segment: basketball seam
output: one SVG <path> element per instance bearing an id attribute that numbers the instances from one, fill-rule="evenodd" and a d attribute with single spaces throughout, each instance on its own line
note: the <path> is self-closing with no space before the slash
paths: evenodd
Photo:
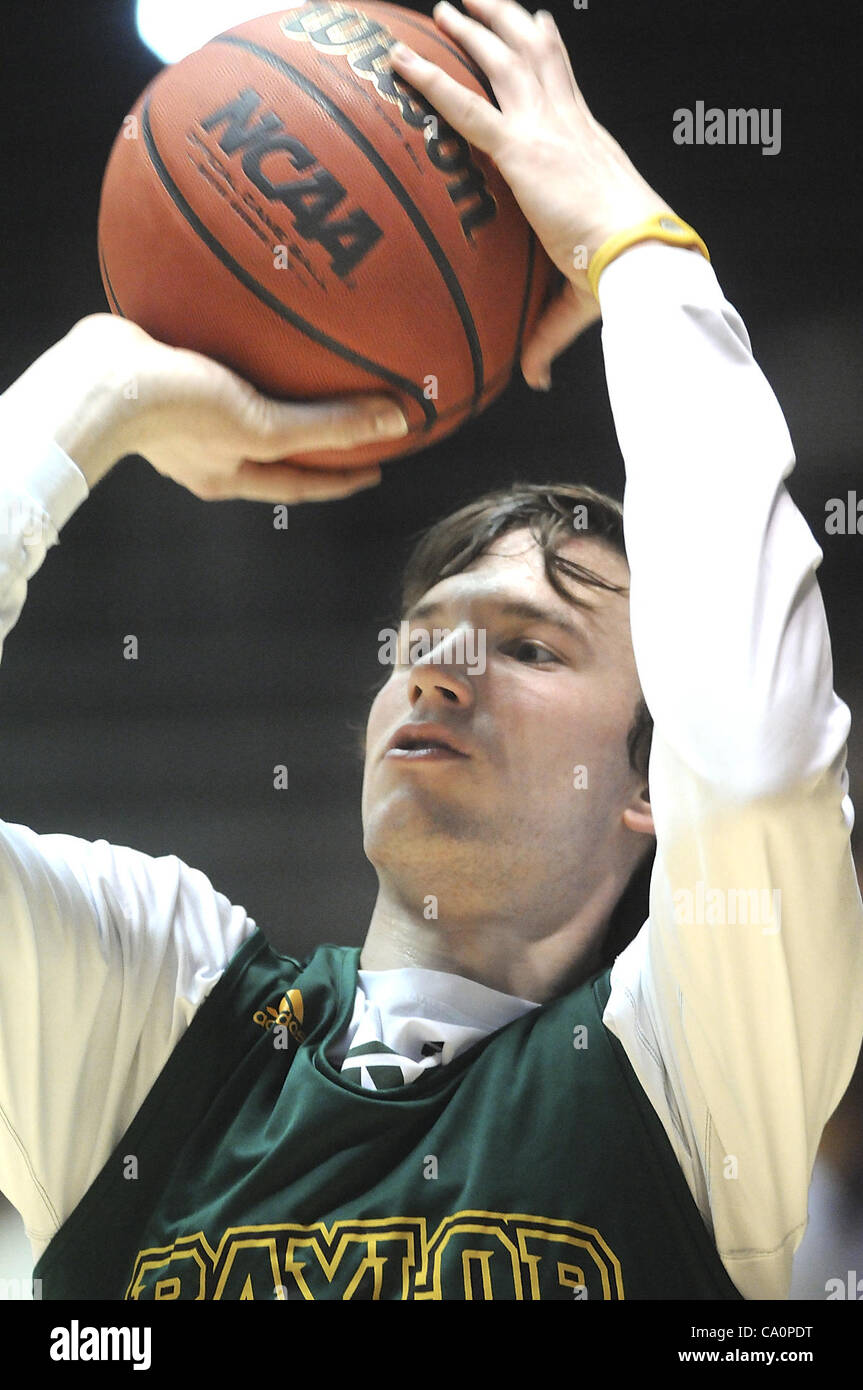
<path id="1" fill-rule="evenodd" d="M 121 308 L 112 284 L 105 259 L 103 246 L 100 238 L 97 243 L 97 250 L 100 267 L 107 296 L 117 315 L 121 317 L 126 317 Z"/>
<path id="2" fill-rule="evenodd" d="M 520 361 L 523 334 L 528 310 L 536 263 L 536 254 L 537 240 L 531 228 L 528 250 L 528 261 L 525 288 L 519 322 L 516 337 L 516 343 L 513 361 L 513 368 L 516 361 Z"/>

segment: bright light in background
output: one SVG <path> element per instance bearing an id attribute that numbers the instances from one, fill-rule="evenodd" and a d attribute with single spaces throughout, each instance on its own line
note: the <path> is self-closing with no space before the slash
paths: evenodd
<path id="1" fill-rule="evenodd" d="M 277 0 L 137 0 L 136 19 L 139 37 L 165 63 L 174 63 L 199 48 L 215 35 L 247 20 L 285 8 L 292 8 L 290 1 L 280 6 Z"/>

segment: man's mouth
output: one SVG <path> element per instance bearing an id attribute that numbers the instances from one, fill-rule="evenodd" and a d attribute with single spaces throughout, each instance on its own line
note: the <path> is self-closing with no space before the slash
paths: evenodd
<path id="1" fill-rule="evenodd" d="M 385 757 L 406 760 L 428 761 L 469 758 L 459 739 L 448 731 L 437 726 L 417 724 L 402 726 L 391 739 Z"/>

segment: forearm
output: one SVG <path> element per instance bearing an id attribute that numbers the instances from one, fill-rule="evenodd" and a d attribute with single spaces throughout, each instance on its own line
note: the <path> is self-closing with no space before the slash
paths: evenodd
<path id="1" fill-rule="evenodd" d="M 630 608 L 634 650 L 644 695 L 658 729 L 689 768 L 734 793 L 761 794 L 812 776 L 832 765 L 847 738 L 850 716 L 833 692 L 829 635 L 815 572 L 822 554 L 783 483 L 795 464 L 792 446 L 778 402 L 751 354 L 745 328 L 717 284 L 709 264 L 696 254 L 649 244 L 627 252 L 607 269 L 600 280 L 604 349 L 611 402 L 626 469 L 624 521 L 631 576 Z"/>
<path id="2" fill-rule="evenodd" d="M 609 386 L 627 477 L 623 516 L 632 574 L 631 621 L 638 674 L 656 725 L 648 779 L 657 840 L 648 926 L 617 962 L 607 1023 L 622 1042 L 657 1110 L 730 1274 L 747 1297 L 785 1296 L 793 1252 L 805 1224 L 807 1185 L 821 1130 L 850 1076 L 859 1049 L 863 1000 L 863 922 L 848 839 L 852 815 L 843 756 L 851 716 L 833 692 L 828 626 L 815 577 L 820 551 L 784 485 L 795 459 L 781 411 L 750 351 L 745 329 L 701 257 L 660 247 L 632 249 L 606 271 L 600 283 Z"/>
<path id="3" fill-rule="evenodd" d="M 136 406 L 136 384 L 131 364 L 117 348 L 117 341 L 93 331 L 90 320 L 83 320 L 44 353 L 0 396 L 0 441 L 5 479 L 13 477 L 22 451 L 45 453 L 54 442 L 71 458 L 91 489 L 123 457 Z"/>
<path id="4" fill-rule="evenodd" d="M 8 634 L 18 621 L 26 599 L 29 581 L 41 566 L 49 548 L 57 543 L 61 528 L 88 495 L 88 486 L 82 474 L 52 442 L 8 432 L 0 409 L 0 450 L 3 460 L 0 481 L 0 654 Z"/>

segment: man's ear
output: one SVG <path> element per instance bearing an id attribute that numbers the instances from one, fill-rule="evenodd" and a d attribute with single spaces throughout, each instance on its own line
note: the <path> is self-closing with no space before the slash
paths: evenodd
<path id="1" fill-rule="evenodd" d="M 655 828 L 649 798 L 649 788 L 646 784 L 635 796 L 629 806 L 626 807 L 622 815 L 623 823 L 630 829 L 638 833 L 644 834 L 655 835 Z"/>

